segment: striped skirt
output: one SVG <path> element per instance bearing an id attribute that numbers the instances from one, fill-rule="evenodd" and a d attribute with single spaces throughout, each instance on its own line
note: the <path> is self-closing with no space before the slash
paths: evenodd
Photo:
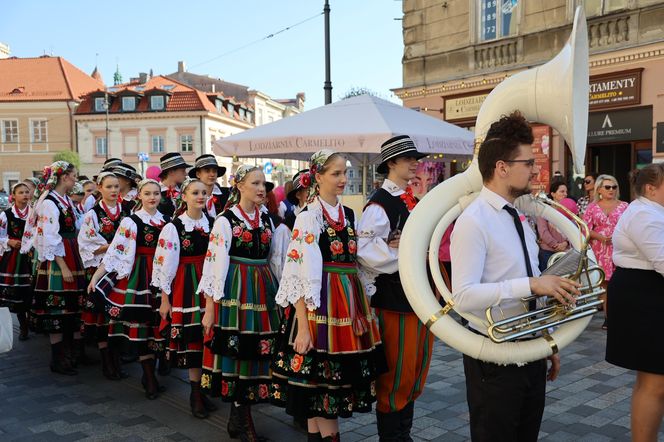
<path id="1" fill-rule="evenodd" d="M 30 255 L 20 254 L 18 249 L 11 249 L 0 256 L 0 307 L 7 307 L 13 312 L 24 312 L 28 310 L 32 301 L 32 263 Z"/>
<path id="2" fill-rule="evenodd" d="M 138 346 L 139 354 L 145 354 L 149 350 L 155 352 L 164 350 L 165 338 L 159 333 L 160 317 L 158 310 L 160 303 L 156 295 L 156 289 L 150 286 L 152 271 L 152 264 L 155 248 L 137 247 L 134 266 L 129 276 L 105 287 L 106 311 L 109 317 L 109 339 L 116 341 L 124 341 Z"/>
<path id="3" fill-rule="evenodd" d="M 69 237 L 63 236 L 63 242 L 65 253 L 63 258 L 73 275 L 73 282 L 64 281 L 60 268 L 55 260 L 40 262 L 37 268 L 33 301 L 30 312 L 30 326 L 36 333 L 58 333 L 76 331 L 80 330 L 80 307 L 83 301 L 86 285 L 85 272 L 79 255 L 77 241 L 75 236 Z"/>
<path id="4" fill-rule="evenodd" d="M 274 382 L 271 394 L 272 402 L 276 405 L 285 407 L 288 414 L 298 417 L 323 417 L 329 419 L 352 416 L 353 412 L 370 412 L 376 399 L 375 383 L 378 375 L 387 370 L 377 324 L 371 310 L 362 285 L 358 277 L 356 264 L 324 263 L 321 305 L 317 310 L 308 312 L 309 327 L 314 349 L 305 355 L 296 354 L 293 347 L 297 332 L 295 308 L 291 308 L 288 320 L 283 323 L 275 357 L 272 365 Z"/>
<path id="5" fill-rule="evenodd" d="M 205 255 L 198 256 L 180 257 L 180 265 L 171 286 L 170 302 L 172 309 L 170 327 L 170 338 L 168 346 L 168 357 L 173 364 L 180 368 L 202 368 L 203 344 L 202 314 L 205 308 L 205 300 L 204 296 L 196 293 L 201 276 Z"/>
<path id="6" fill-rule="evenodd" d="M 280 322 L 280 312 L 274 301 L 278 287 L 276 279 L 269 268 L 267 260 L 255 260 L 236 257 L 231 257 L 229 269 L 224 290 L 224 297 L 220 303 L 214 303 L 215 323 L 213 334 L 204 350 L 202 386 L 214 396 L 221 396 L 222 400 L 248 404 L 268 401 L 271 381 L 270 364 L 272 353 Z"/>

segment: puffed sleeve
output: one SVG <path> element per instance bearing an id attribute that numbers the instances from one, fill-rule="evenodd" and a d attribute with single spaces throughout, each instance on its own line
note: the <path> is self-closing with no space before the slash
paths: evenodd
<path id="1" fill-rule="evenodd" d="M 137 228 L 136 224 L 130 217 L 126 217 L 122 221 L 102 261 L 107 272 L 116 272 L 118 280 L 127 277 L 131 272 L 134 264 L 136 249 Z"/>
<path id="2" fill-rule="evenodd" d="M 230 224 L 227 218 L 219 216 L 214 223 L 212 230 L 209 237 L 208 249 L 206 253 L 201 279 L 198 286 L 197 293 L 203 293 L 208 296 L 212 297 L 216 301 L 220 301 L 224 296 L 224 289 L 230 261 L 229 251 L 232 238 L 232 232 Z"/>
<path id="3" fill-rule="evenodd" d="M 32 249 L 34 245 L 34 237 L 36 229 L 36 220 L 34 216 L 34 209 L 30 207 L 30 211 L 26 222 L 21 241 L 21 245 L 20 254 L 28 254 Z"/>
<path id="4" fill-rule="evenodd" d="M 99 234 L 99 227 L 97 215 L 94 211 L 88 211 L 84 217 L 83 222 L 78 234 L 78 240 L 79 252 L 85 268 L 94 267 L 98 267 L 101 262 L 103 257 L 103 253 L 95 254 L 95 251 L 104 246 L 107 245 L 107 241 Z"/>
<path id="5" fill-rule="evenodd" d="M 322 223 L 313 210 L 300 213 L 296 219 L 288 249 L 278 292 L 275 299 L 277 303 L 284 307 L 297 302 L 300 298 L 304 298 L 305 304 L 310 311 L 320 307 L 320 294 L 322 286 L 322 255 L 318 243 L 322 227 Z"/>
<path id="6" fill-rule="evenodd" d="M 7 232 L 7 217 L 4 211 L 0 213 L 0 255 L 2 255 L 10 249 L 8 245 L 9 238 Z"/>
<path id="7" fill-rule="evenodd" d="M 44 200 L 38 214 L 36 230 L 37 235 L 34 241 L 34 245 L 37 252 L 40 262 L 49 261 L 53 261 L 56 256 L 63 257 L 65 253 L 64 245 L 61 237 L 59 233 L 59 220 L 60 212 L 55 203 L 49 200 Z"/>
<path id="8" fill-rule="evenodd" d="M 158 288 L 165 293 L 170 295 L 172 282 L 176 275 L 179 263 L 180 253 L 179 251 L 180 247 L 179 237 L 176 228 L 172 223 L 168 223 L 162 230 L 160 234 L 153 262 L 152 280 L 151 285 Z"/>
<path id="9" fill-rule="evenodd" d="M 290 229 L 285 224 L 281 223 L 275 230 L 271 240 L 269 261 L 271 270 L 279 281 L 280 280 L 283 272 L 284 263 L 288 251 L 288 247 L 291 235 Z"/>
<path id="10" fill-rule="evenodd" d="M 391 274 L 398 271 L 398 249 L 389 247 L 387 241 L 390 231 L 390 222 L 384 209 L 379 204 L 369 204 L 358 223 L 358 245 L 357 258 L 360 265 L 360 278 L 366 287 L 367 295 L 372 296 L 376 290 L 374 284 L 376 277 L 381 274 Z"/>

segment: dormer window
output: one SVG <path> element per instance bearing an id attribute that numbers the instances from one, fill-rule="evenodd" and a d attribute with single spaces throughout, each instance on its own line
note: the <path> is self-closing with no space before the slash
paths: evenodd
<path id="1" fill-rule="evenodd" d="M 154 95 L 150 97 L 150 102 L 151 110 L 164 110 L 165 106 L 165 96 L 163 95 Z"/>
<path id="2" fill-rule="evenodd" d="M 253 112 L 249 110 L 247 110 L 246 113 L 246 118 L 248 122 L 253 123 Z"/>
<path id="3" fill-rule="evenodd" d="M 132 96 L 126 96 L 122 98 L 122 108 L 123 112 L 132 112 L 136 110 L 136 98 Z"/>
<path id="4" fill-rule="evenodd" d="M 106 111 L 106 107 L 105 98 L 103 97 L 96 97 L 94 100 L 94 108 L 96 112 L 104 112 Z"/>
<path id="5" fill-rule="evenodd" d="M 228 102 L 227 103 L 226 108 L 231 117 L 235 116 L 234 115 L 234 106 L 230 101 Z"/>
<path id="6" fill-rule="evenodd" d="M 244 108 L 240 107 L 239 110 L 239 116 L 241 120 L 245 120 L 246 118 L 246 110 Z"/>
<path id="7" fill-rule="evenodd" d="M 223 113 L 222 108 L 223 110 L 223 103 L 221 100 L 217 99 L 216 101 L 215 99 L 215 106 L 217 110 L 217 112 L 222 113 Z"/>

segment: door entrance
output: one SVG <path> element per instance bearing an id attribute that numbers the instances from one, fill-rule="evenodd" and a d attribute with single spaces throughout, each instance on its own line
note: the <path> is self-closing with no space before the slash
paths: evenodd
<path id="1" fill-rule="evenodd" d="M 632 143 L 624 144 L 598 145 L 590 146 L 590 171 L 600 174 L 608 174 L 613 176 L 617 179 L 620 190 L 620 198 L 624 201 L 630 201 L 629 173 L 632 165 Z"/>

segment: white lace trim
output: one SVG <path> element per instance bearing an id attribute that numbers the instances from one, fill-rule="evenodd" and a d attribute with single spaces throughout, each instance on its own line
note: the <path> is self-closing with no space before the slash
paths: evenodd
<path id="1" fill-rule="evenodd" d="M 198 286 L 197 293 L 203 293 L 208 296 L 213 298 L 216 302 L 224 298 L 224 292 L 225 280 L 220 279 L 203 275 L 200 281 Z"/>
<path id="2" fill-rule="evenodd" d="M 39 258 L 40 262 L 49 261 L 54 261 L 56 256 L 60 257 L 64 257 L 65 254 L 64 245 L 61 241 L 56 245 L 47 244 L 43 244 L 39 254 Z"/>
<path id="3" fill-rule="evenodd" d="M 84 247 L 79 247 L 79 251 L 81 259 L 85 268 L 94 267 L 98 267 L 100 264 L 104 256 L 103 252 L 96 255 L 95 256 L 94 252 Z"/>
<path id="4" fill-rule="evenodd" d="M 158 266 L 153 268 L 151 285 L 159 289 L 167 294 L 171 294 L 171 284 L 175 277 L 175 273 L 170 275 Z"/>
<path id="5" fill-rule="evenodd" d="M 368 297 L 372 297 L 376 292 L 375 281 L 377 277 L 381 273 L 375 272 L 365 267 L 360 266 L 358 272 L 358 276 L 365 289 L 365 293 Z"/>
<path id="6" fill-rule="evenodd" d="M 199 220 L 195 220 L 190 217 L 185 213 L 181 215 L 180 214 L 179 218 L 182 222 L 184 227 L 185 232 L 191 232 L 197 227 L 202 229 L 206 233 L 210 233 L 210 225 L 207 217 L 203 215 Z"/>
<path id="7" fill-rule="evenodd" d="M 145 209 L 141 209 L 133 213 L 140 218 L 143 223 L 148 224 L 152 221 L 158 224 L 163 223 L 165 220 L 163 216 L 159 211 L 155 212 L 155 215 L 150 215 Z"/>
<path id="8" fill-rule="evenodd" d="M 133 262 L 127 262 L 127 260 L 123 260 L 113 254 L 106 254 L 103 260 L 104 265 L 106 272 L 117 272 L 117 279 L 122 279 L 126 277 L 131 273 L 133 266 Z"/>
<path id="9" fill-rule="evenodd" d="M 290 305 L 295 305 L 300 298 L 303 298 L 307 309 L 313 311 L 320 307 L 320 293 L 321 289 L 320 285 L 314 285 L 311 280 L 299 277 L 298 275 L 291 274 L 283 276 L 275 300 L 277 303 L 283 307 Z"/>

